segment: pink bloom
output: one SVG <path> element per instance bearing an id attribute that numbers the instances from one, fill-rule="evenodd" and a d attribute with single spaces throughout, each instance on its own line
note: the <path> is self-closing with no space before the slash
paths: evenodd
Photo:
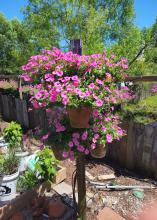
<path id="1" fill-rule="evenodd" d="M 95 143 L 97 142 L 97 139 L 93 138 L 92 137 L 92 142 Z"/>
<path id="2" fill-rule="evenodd" d="M 79 146 L 80 144 L 78 140 L 74 138 L 72 139 L 75 146 Z"/>
<path id="3" fill-rule="evenodd" d="M 38 100 L 42 98 L 42 93 L 40 91 L 36 93 L 34 97 Z"/>
<path id="4" fill-rule="evenodd" d="M 86 96 L 86 94 L 82 92 L 79 94 L 80 99 L 81 98 L 85 98 Z"/>
<path id="5" fill-rule="evenodd" d="M 107 122 L 108 122 L 112 120 L 108 117 L 106 117 L 105 120 Z"/>
<path id="6" fill-rule="evenodd" d="M 47 138 L 48 140 L 49 134 L 48 132 L 46 135 L 42 136 L 41 141 L 45 141 Z"/>
<path id="7" fill-rule="evenodd" d="M 102 132 L 106 132 L 107 129 L 104 127 L 102 127 Z"/>
<path id="8" fill-rule="evenodd" d="M 65 151 L 63 151 L 63 154 L 62 154 L 64 158 L 68 158 L 69 154 L 69 152 Z"/>
<path id="9" fill-rule="evenodd" d="M 94 89 L 95 87 L 94 83 L 92 83 L 87 86 L 91 89 Z"/>
<path id="10" fill-rule="evenodd" d="M 93 149 L 93 151 L 96 147 L 96 144 L 92 143 L 91 145 L 91 149 Z"/>
<path id="11" fill-rule="evenodd" d="M 82 137 L 81 135 L 82 140 L 86 140 L 88 136 L 88 132 L 86 130 L 84 133 L 83 131 Z"/>
<path id="12" fill-rule="evenodd" d="M 103 85 L 103 81 L 98 79 L 96 79 L 96 83 L 101 84 L 99 85 Z"/>
<path id="13" fill-rule="evenodd" d="M 93 116 L 94 118 L 98 118 L 99 114 L 98 110 L 93 110 Z"/>
<path id="14" fill-rule="evenodd" d="M 72 141 L 71 140 L 68 144 L 68 145 L 71 149 L 74 145 Z"/>
<path id="15" fill-rule="evenodd" d="M 72 80 L 74 81 L 78 81 L 79 80 L 78 76 L 72 76 Z"/>
<path id="16" fill-rule="evenodd" d="M 85 148 L 83 146 L 79 145 L 78 147 L 77 145 L 77 150 L 81 152 L 84 152 Z"/>
<path id="17" fill-rule="evenodd" d="M 107 133 L 106 138 L 108 143 L 112 143 L 113 139 L 112 135 L 108 134 Z"/>
<path id="18" fill-rule="evenodd" d="M 69 100 L 66 96 L 65 99 L 64 97 L 62 101 L 63 105 L 67 105 L 69 102 Z"/>
<path id="19" fill-rule="evenodd" d="M 93 127 L 93 130 L 94 132 L 98 132 L 98 128 L 97 127 Z"/>
<path id="20" fill-rule="evenodd" d="M 24 79 L 24 81 L 27 81 L 25 82 L 30 81 L 33 79 L 27 74 L 22 74 L 20 77 Z"/>
<path id="21" fill-rule="evenodd" d="M 119 129 L 118 132 L 119 135 L 122 136 L 123 136 L 124 133 L 122 129 Z"/>
<path id="22" fill-rule="evenodd" d="M 72 136 L 73 138 L 78 139 L 80 138 L 80 134 L 78 133 L 73 133 Z"/>
<path id="23" fill-rule="evenodd" d="M 87 149 L 86 148 L 84 152 L 86 156 L 87 155 L 89 154 L 89 150 Z"/>
<path id="24" fill-rule="evenodd" d="M 103 105 L 103 101 L 99 99 L 99 100 L 96 101 L 96 105 L 97 107 L 101 107 Z"/>
<path id="25" fill-rule="evenodd" d="M 94 137 L 94 139 L 98 139 L 100 137 L 99 134 L 95 134 Z"/>

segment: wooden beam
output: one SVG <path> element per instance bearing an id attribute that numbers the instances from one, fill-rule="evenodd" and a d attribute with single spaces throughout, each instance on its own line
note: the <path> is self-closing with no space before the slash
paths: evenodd
<path id="1" fill-rule="evenodd" d="M 155 81 L 157 82 L 157 76 L 137 76 L 133 77 L 128 77 L 124 80 L 127 82 L 127 81 L 130 82 L 128 81 L 137 82 L 154 82 L 152 81 L 156 82 Z"/>

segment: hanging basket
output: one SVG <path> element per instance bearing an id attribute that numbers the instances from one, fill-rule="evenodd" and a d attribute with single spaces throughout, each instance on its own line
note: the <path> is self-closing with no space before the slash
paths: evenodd
<path id="1" fill-rule="evenodd" d="M 107 149 L 106 145 L 102 144 L 103 145 L 99 145 L 93 150 L 91 150 L 91 156 L 94 158 L 104 158 L 106 154 L 107 150 Z"/>
<path id="2" fill-rule="evenodd" d="M 90 118 L 91 111 L 92 111 L 91 107 L 87 106 L 83 106 L 79 108 L 71 108 L 67 109 L 67 111 L 69 116 L 71 127 L 76 128 L 86 128 L 88 127 L 88 123 Z"/>

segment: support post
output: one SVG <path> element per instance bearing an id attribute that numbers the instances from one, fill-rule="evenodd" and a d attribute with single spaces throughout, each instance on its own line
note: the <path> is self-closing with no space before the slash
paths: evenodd
<path id="1" fill-rule="evenodd" d="M 85 156 L 82 154 L 80 154 L 77 159 L 76 162 L 76 176 L 77 180 L 78 198 L 78 206 L 79 216 L 80 220 L 86 220 L 86 190 L 85 173 Z M 80 39 L 74 39 L 76 40 L 71 40 L 71 50 L 75 53 L 81 55 L 82 53 L 82 43 Z M 78 128 L 77 130 L 79 130 Z"/>

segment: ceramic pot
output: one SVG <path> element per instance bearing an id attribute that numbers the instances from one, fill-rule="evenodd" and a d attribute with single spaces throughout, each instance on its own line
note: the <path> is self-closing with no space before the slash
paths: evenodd
<path id="1" fill-rule="evenodd" d="M 11 200 L 15 198 L 16 196 L 16 192 L 17 180 L 19 175 L 19 171 L 16 172 L 16 173 L 9 175 L 5 175 L 0 177 L 0 202 L 6 202 Z"/>

